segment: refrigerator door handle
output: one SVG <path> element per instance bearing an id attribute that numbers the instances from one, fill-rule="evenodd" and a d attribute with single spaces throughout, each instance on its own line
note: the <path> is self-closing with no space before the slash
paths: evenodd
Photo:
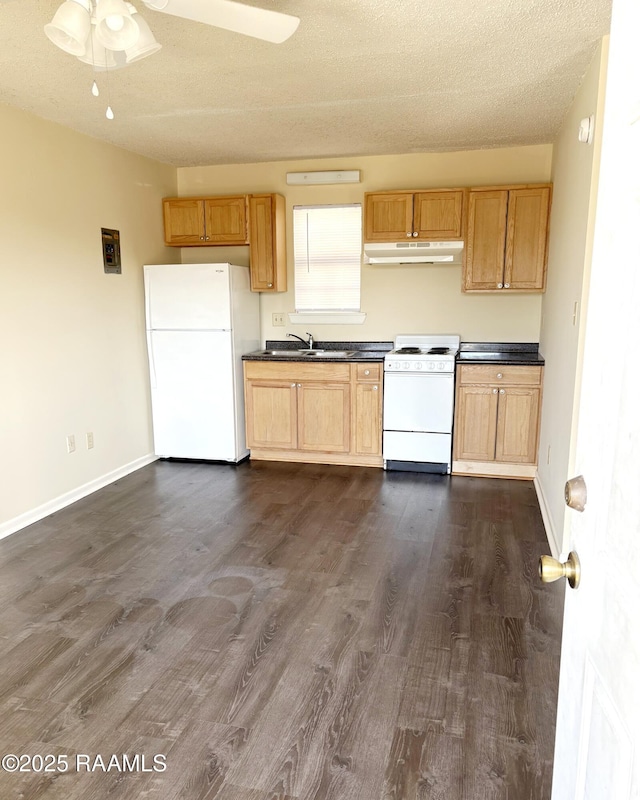
<path id="1" fill-rule="evenodd" d="M 146 287 L 145 296 L 147 328 L 152 328 L 151 305 L 151 296 L 152 282 L 147 274 L 146 266 L 145 269 L 145 289 Z M 147 282 L 147 277 L 150 279 Z"/>
<path id="2" fill-rule="evenodd" d="M 153 349 L 152 331 L 148 330 L 147 333 L 147 340 L 149 357 L 150 373 L 150 383 L 152 388 L 157 388 L 157 383 L 154 354 Z"/>

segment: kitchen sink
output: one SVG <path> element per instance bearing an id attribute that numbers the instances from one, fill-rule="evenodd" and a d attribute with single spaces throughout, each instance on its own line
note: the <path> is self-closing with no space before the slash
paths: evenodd
<path id="1" fill-rule="evenodd" d="M 343 358 L 352 357 L 358 351 L 335 350 L 313 349 L 285 350 L 266 350 L 257 351 L 256 355 L 266 356 L 280 358 L 294 358 L 302 356 L 307 357 L 314 357 Z"/>
<path id="2" fill-rule="evenodd" d="M 354 355 L 356 351 L 323 350 L 314 350 L 310 351 L 303 351 L 306 355 L 311 356 L 318 355 L 326 357 L 350 357 Z"/>
<path id="3" fill-rule="evenodd" d="M 256 352 L 256 355 L 270 356 L 281 357 L 294 357 L 299 355 L 299 351 L 295 350 L 262 350 Z"/>

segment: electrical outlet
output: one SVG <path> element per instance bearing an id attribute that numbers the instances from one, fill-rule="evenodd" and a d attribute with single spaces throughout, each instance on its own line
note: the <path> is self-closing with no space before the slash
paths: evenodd
<path id="1" fill-rule="evenodd" d="M 272 326 L 284 326 L 285 324 L 284 317 L 284 313 L 272 313 Z"/>
<path id="2" fill-rule="evenodd" d="M 70 454 L 76 451 L 75 436 L 73 435 L 69 435 L 66 437 L 67 453 Z"/>
<path id="3" fill-rule="evenodd" d="M 86 446 L 88 450 L 93 449 L 94 445 L 94 437 L 93 432 L 87 432 L 86 435 Z"/>

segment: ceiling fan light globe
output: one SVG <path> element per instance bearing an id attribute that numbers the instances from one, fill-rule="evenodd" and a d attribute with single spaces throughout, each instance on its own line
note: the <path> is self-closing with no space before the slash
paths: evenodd
<path id="1" fill-rule="evenodd" d="M 83 6 L 74 0 L 67 0 L 57 10 L 51 22 L 44 26 L 45 35 L 57 46 L 64 51 L 76 56 L 84 54 L 86 42 L 89 36 L 91 26 L 89 13 Z"/>
<path id="2" fill-rule="evenodd" d="M 139 29 L 137 23 L 133 18 L 124 0 L 99 0 L 96 9 L 96 35 L 99 41 L 107 48 L 113 50 L 125 50 L 135 44 L 139 35 Z"/>
<path id="3" fill-rule="evenodd" d="M 126 49 L 126 63 L 129 64 L 142 59 L 157 52 L 161 49 L 162 45 L 157 42 L 145 19 L 136 12 L 136 21 L 138 25 L 140 33 L 138 40 L 132 47 Z"/>
<path id="4" fill-rule="evenodd" d="M 124 26 L 124 20 L 122 16 L 116 15 L 108 15 L 105 19 L 105 23 L 110 30 L 116 32 L 121 31 Z"/>
<path id="5" fill-rule="evenodd" d="M 94 67 L 96 71 L 100 71 L 116 69 L 118 65 L 114 54 L 111 50 L 107 50 L 97 38 L 95 30 L 95 25 L 92 29 L 91 38 L 88 39 L 84 54 L 78 56 L 79 60 Z"/>

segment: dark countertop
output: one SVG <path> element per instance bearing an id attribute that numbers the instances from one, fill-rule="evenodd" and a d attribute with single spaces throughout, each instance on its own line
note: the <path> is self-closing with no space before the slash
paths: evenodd
<path id="1" fill-rule="evenodd" d="M 462 342 L 456 359 L 456 363 L 485 364 L 527 365 L 544 366 L 544 359 L 540 353 L 538 343 L 475 342 Z"/>
<path id="2" fill-rule="evenodd" d="M 304 354 L 296 355 L 294 354 L 303 347 L 301 342 L 291 341 L 267 340 L 264 350 L 275 350 L 291 352 L 291 356 L 284 357 L 265 354 L 260 350 L 242 355 L 242 360 L 287 362 L 294 361 L 317 362 L 382 362 L 386 353 L 393 349 L 393 342 L 383 341 L 376 342 L 332 341 L 328 342 L 320 341 L 314 342 L 314 349 L 329 351 L 320 355 L 309 356 Z M 331 356 L 331 351 L 356 351 L 353 356 Z"/>

